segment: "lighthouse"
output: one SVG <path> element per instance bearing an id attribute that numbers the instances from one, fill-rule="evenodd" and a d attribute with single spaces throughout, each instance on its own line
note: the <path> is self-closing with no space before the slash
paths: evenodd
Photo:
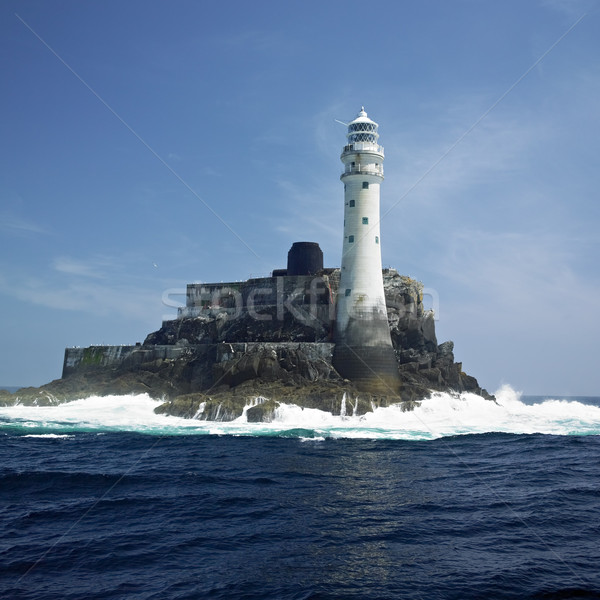
<path id="1" fill-rule="evenodd" d="M 341 270 L 336 309 L 333 363 L 340 375 L 355 382 L 360 389 L 388 393 L 397 391 L 399 386 L 398 366 L 391 340 L 383 284 L 381 255 L 380 214 L 380 189 L 383 178 L 384 148 L 378 144 L 378 124 L 370 119 L 362 106 L 356 118 L 348 124 L 347 141 L 340 156 L 345 168 L 340 178 L 344 185 L 344 231 Z"/>

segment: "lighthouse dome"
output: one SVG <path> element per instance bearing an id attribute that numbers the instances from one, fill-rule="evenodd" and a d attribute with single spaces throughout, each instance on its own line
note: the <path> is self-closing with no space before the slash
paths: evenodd
<path id="1" fill-rule="evenodd" d="M 376 143 L 379 136 L 377 132 L 378 124 L 370 119 L 362 106 L 361 110 L 355 119 L 348 124 L 348 134 L 347 132 L 348 143 L 361 142 L 367 142 Z"/>

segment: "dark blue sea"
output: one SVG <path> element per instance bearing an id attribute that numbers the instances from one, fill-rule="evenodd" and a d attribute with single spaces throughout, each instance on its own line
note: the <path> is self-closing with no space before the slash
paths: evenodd
<path id="1" fill-rule="evenodd" d="M 437 396 L 410 415 L 390 408 L 365 417 L 353 416 L 351 401 L 340 418 L 287 406 L 273 424 L 207 424 L 153 415 L 155 402 L 145 397 L 93 398 L 55 407 L 12 407 L 0 409 L 0 598 L 5 599 L 271 599 L 567 599 L 600 598 L 600 399 L 522 398 L 506 389 L 495 404 L 473 397 Z"/>

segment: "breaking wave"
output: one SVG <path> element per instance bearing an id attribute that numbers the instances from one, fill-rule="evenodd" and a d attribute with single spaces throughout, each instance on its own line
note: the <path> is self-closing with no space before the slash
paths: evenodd
<path id="1" fill-rule="evenodd" d="M 454 395 L 446 393 L 435 393 L 414 410 L 405 412 L 398 406 L 383 407 L 362 416 L 353 416 L 351 400 L 347 402 L 346 416 L 337 416 L 315 409 L 303 409 L 294 405 L 281 405 L 272 423 L 247 423 L 245 415 L 231 422 L 204 421 L 156 415 L 153 410 L 161 403 L 145 395 L 91 397 L 52 407 L 16 406 L 0 408 L 0 432 L 39 437 L 56 438 L 80 432 L 100 433 L 122 431 L 161 435 L 216 435 L 293 437 L 314 441 L 332 438 L 428 440 L 448 436 L 500 432 L 517 434 L 600 435 L 600 398 L 592 404 L 573 399 L 541 398 L 531 402 L 508 386 L 503 386 L 496 394 L 496 403 L 473 394 Z"/>

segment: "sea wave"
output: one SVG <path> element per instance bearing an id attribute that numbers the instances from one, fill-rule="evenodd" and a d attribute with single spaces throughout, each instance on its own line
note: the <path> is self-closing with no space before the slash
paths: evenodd
<path id="1" fill-rule="evenodd" d="M 506 385 L 496 392 L 496 401 L 490 401 L 474 394 L 434 393 L 413 411 L 403 411 L 400 405 L 385 407 L 366 414 L 337 416 L 324 411 L 283 404 L 277 410 L 271 423 L 248 423 L 244 415 L 232 422 L 203 421 L 158 415 L 153 411 L 161 402 L 144 395 L 91 397 L 52 407 L 13 406 L 0 408 L 0 432 L 22 435 L 52 437 L 80 432 L 100 432 L 123 431 L 162 435 L 235 435 L 296 437 L 304 440 L 321 440 L 331 438 L 428 440 L 449 436 L 498 432 L 518 434 L 600 435 L 600 407 L 568 399 L 548 399 L 532 404 L 524 402 L 520 393 Z"/>
<path id="2" fill-rule="evenodd" d="M 61 439 L 73 437 L 73 435 L 67 434 L 45 433 L 47 434 L 27 434 L 22 436 L 22 437 L 31 438 L 36 438 L 57 439 Z"/>

